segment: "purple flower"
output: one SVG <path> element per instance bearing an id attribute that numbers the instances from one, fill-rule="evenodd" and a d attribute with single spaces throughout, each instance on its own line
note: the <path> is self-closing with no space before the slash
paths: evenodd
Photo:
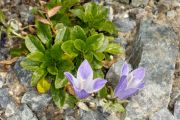
<path id="1" fill-rule="evenodd" d="M 138 91 L 144 87 L 144 84 L 143 79 L 145 75 L 145 71 L 144 68 L 140 67 L 136 69 L 131 72 L 130 73 L 130 68 L 129 68 L 127 63 L 124 63 L 121 70 L 121 75 L 120 80 L 119 80 L 114 92 L 116 97 L 118 97 L 120 99 L 125 99 L 133 95 L 138 92 Z"/>
<path id="2" fill-rule="evenodd" d="M 77 78 L 74 77 L 71 73 L 67 72 L 64 73 L 67 78 L 73 87 L 75 92 L 77 96 L 81 99 L 88 97 L 91 93 L 99 91 L 102 87 L 103 88 L 107 81 L 108 80 L 106 80 L 99 78 L 95 78 L 97 79 L 93 80 L 93 71 L 90 65 L 87 60 L 84 60 L 81 64 L 79 68 L 78 67 Z"/>

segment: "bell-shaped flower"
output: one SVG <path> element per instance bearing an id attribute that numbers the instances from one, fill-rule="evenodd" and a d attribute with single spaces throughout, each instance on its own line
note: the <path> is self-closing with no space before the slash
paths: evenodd
<path id="1" fill-rule="evenodd" d="M 77 96 L 81 99 L 88 97 L 90 94 L 98 91 L 102 88 L 103 88 L 107 81 L 107 80 L 101 78 L 97 78 L 93 80 L 93 71 L 90 65 L 87 60 L 84 60 L 81 64 L 79 68 L 78 69 L 77 74 L 77 78 L 74 77 L 71 73 L 67 72 L 64 73 L 67 78 L 73 87 L 74 90 Z"/>
<path id="2" fill-rule="evenodd" d="M 115 96 L 119 98 L 120 99 L 125 99 L 135 94 L 141 89 L 144 87 L 144 81 L 143 81 L 145 74 L 145 69 L 141 67 L 138 68 L 132 71 L 130 69 L 127 63 L 124 63 L 121 70 L 120 80 L 119 80 L 117 85 L 114 91 Z"/>

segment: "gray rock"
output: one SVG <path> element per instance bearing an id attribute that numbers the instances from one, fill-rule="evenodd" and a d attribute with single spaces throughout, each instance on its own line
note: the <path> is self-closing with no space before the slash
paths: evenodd
<path id="1" fill-rule="evenodd" d="M 32 73 L 31 72 L 24 69 L 20 66 L 20 62 L 25 58 L 19 58 L 16 62 L 14 67 L 14 71 L 15 71 L 18 78 L 22 84 L 28 87 L 29 85 L 30 87 L 31 76 L 32 78 Z"/>
<path id="2" fill-rule="evenodd" d="M 109 82 L 110 80 L 110 82 L 115 89 L 115 85 L 116 86 L 118 81 L 120 78 L 120 74 L 122 66 L 124 62 L 125 61 L 121 60 L 117 62 L 118 63 L 113 64 L 109 70 L 106 75 L 106 78 Z M 130 64 L 129 67 L 131 67 Z"/>
<path id="3" fill-rule="evenodd" d="M 15 1 L 15 6 L 19 5 L 21 2 L 21 0 L 15 0 L 14 3 Z"/>
<path id="4" fill-rule="evenodd" d="M 21 21 L 27 23 L 28 21 L 28 19 L 31 15 L 30 8 L 31 7 L 24 4 L 20 5 L 19 7 L 20 11 L 19 9 L 20 13 Z"/>
<path id="5" fill-rule="evenodd" d="M 11 111 L 9 115 L 11 114 L 11 115 L 9 118 L 7 115 L 7 120 L 39 120 L 37 118 L 29 107 L 25 104 L 24 104 L 17 109 L 17 106 L 16 106 L 12 104 L 11 106 L 11 110 L 9 111 Z"/>
<path id="6" fill-rule="evenodd" d="M 21 116 L 19 114 L 15 114 L 15 115 L 8 117 L 7 120 L 21 120 Z"/>
<path id="7" fill-rule="evenodd" d="M 64 120 L 76 120 L 75 116 L 76 112 L 74 109 L 66 109 L 64 112 Z"/>
<path id="8" fill-rule="evenodd" d="M 11 102 L 11 100 L 8 93 L 8 89 L 6 88 L 0 88 L 0 108 L 6 108 L 9 103 Z"/>
<path id="9" fill-rule="evenodd" d="M 130 0 L 113 0 L 115 1 L 125 3 L 129 4 L 130 2 Z"/>
<path id="10" fill-rule="evenodd" d="M 146 6 L 147 5 L 149 0 L 132 0 L 131 3 L 132 6 L 137 7 L 142 6 Z"/>
<path id="11" fill-rule="evenodd" d="M 21 100 L 22 103 L 24 103 L 28 104 L 31 108 L 32 110 L 36 111 L 40 111 L 47 106 L 51 99 L 51 96 L 48 94 L 42 94 L 38 95 L 38 93 L 36 91 L 32 90 L 33 91 L 29 91 L 24 94 Z"/>
<path id="12" fill-rule="evenodd" d="M 180 100 L 178 101 L 176 101 L 174 109 L 174 115 L 177 120 L 180 120 Z"/>
<path id="13" fill-rule="evenodd" d="M 172 108 L 170 109 L 174 108 L 174 105 L 177 100 L 180 100 L 180 89 L 176 90 L 172 90 L 171 97 L 169 104 L 169 108 Z M 174 86 L 173 87 L 174 89 Z"/>
<path id="14" fill-rule="evenodd" d="M 116 19 L 115 18 L 114 23 L 115 23 L 117 27 L 120 32 L 124 32 L 125 33 L 131 31 L 134 27 L 135 29 L 136 24 L 137 23 L 133 20 L 128 19 L 130 18 L 118 19 L 120 18 Z"/>
<path id="15" fill-rule="evenodd" d="M 88 111 L 80 110 L 80 119 L 83 120 L 107 120 L 107 118 L 109 115 L 109 113 L 103 113 L 103 112 L 98 110 L 92 111 Z"/>
<path id="16" fill-rule="evenodd" d="M 5 79 L 6 73 L 2 72 L 0 72 L 0 88 L 2 88 L 5 83 L 5 81 L 6 77 Z"/>
<path id="17" fill-rule="evenodd" d="M 100 0 L 90 0 L 93 2 L 100 3 L 102 1 Z"/>
<path id="18" fill-rule="evenodd" d="M 127 42 L 124 37 L 118 36 L 119 37 L 115 39 L 115 42 L 122 46 L 126 47 L 127 46 Z"/>
<path id="19" fill-rule="evenodd" d="M 3 60 L 5 60 L 7 57 L 7 50 L 3 49 L 2 50 L 0 45 L 0 61 Z M 0 64 L 0 70 L 4 67 L 2 66 L 4 65 Z"/>
<path id="20" fill-rule="evenodd" d="M 137 66 L 141 66 L 145 68 L 146 72 L 145 78 L 145 88 L 137 95 L 132 97 L 132 98 L 126 108 L 126 112 L 127 116 L 126 115 L 126 120 L 143 120 L 148 119 L 149 115 L 154 113 L 154 112 L 158 111 L 162 108 L 167 108 L 169 103 L 173 80 L 175 67 L 175 62 L 178 51 L 178 46 L 177 48 L 178 42 L 177 37 L 174 31 L 170 28 L 164 25 L 160 25 L 156 24 L 151 21 L 142 21 L 140 25 L 140 27 L 137 38 L 134 45 L 132 54 L 129 61 L 135 69 Z"/>
<path id="21" fill-rule="evenodd" d="M 21 119 L 24 120 L 37 120 L 36 116 L 35 116 L 31 110 L 27 105 L 23 105 L 23 106 L 20 110 Z"/>
<path id="22" fill-rule="evenodd" d="M 178 14 L 173 10 L 167 12 L 167 16 L 170 20 L 176 18 L 174 17 Z"/>
<path id="23" fill-rule="evenodd" d="M 9 117 L 17 113 L 18 109 L 16 105 L 14 105 L 16 104 L 12 102 L 8 104 L 5 111 L 5 116 L 8 117 Z"/>
<path id="24" fill-rule="evenodd" d="M 36 113 L 38 120 L 48 120 L 46 116 L 46 113 L 42 111 L 40 112 L 38 112 Z"/>
<path id="25" fill-rule="evenodd" d="M 160 111 L 156 112 L 151 116 L 149 120 L 175 120 L 174 116 L 173 116 L 171 112 L 170 114 L 170 111 L 166 108 L 161 109 Z"/>

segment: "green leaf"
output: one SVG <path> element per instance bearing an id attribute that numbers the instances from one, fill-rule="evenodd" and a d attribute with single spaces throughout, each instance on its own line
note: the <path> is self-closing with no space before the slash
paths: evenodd
<path id="1" fill-rule="evenodd" d="M 78 51 L 75 49 L 74 45 L 74 41 L 73 40 L 69 40 L 65 42 L 64 42 L 61 47 L 63 51 L 72 57 L 76 57 L 78 55 Z"/>
<path id="2" fill-rule="evenodd" d="M 99 52 L 100 53 L 96 52 L 98 53 L 93 53 L 95 57 L 98 61 L 102 61 L 105 57 L 105 55 L 104 54 Z"/>
<path id="3" fill-rule="evenodd" d="M 55 25 L 55 24 L 62 23 L 67 26 L 71 26 L 72 24 L 68 14 L 66 14 L 67 10 L 66 8 L 62 7 L 58 14 L 57 14 L 51 18 L 51 22 Z"/>
<path id="4" fill-rule="evenodd" d="M 51 95 L 55 104 L 58 106 L 56 107 L 62 108 L 63 107 L 65 103 L 66 95 L 65 91 L 62 89 L 64 88 L 58 89 L 57 90 L 53 84 L 51 87 Z"/>
<path id="5" fill-rule="evenodd" d="M 55 87 L 56 89 L 63 88 L 68 82 L 69 81 L 65 78 L 63 73 L 59 72 L 56 76 L 55 83 Z"/>
<path id="6" fill-rule="evenodd" d="M 104 78 L 104 74 L 102 70 L 101 69 L 99 70 L 94 70 L 94 78 Z"/>
<path id="7" fill-rule="evenodd" d="M 81 1 L 79 0 L 61 0 L 62 4 L 63 7 L 68 8 L 72 7 L 74 5 L 79 2 Z"/>
<path id="8" fill-rule="evenodd" d="M 24 69 L 32 71 L 36 71 L 39 67 L 39 62 L 35 62 L 30 60 L 26 58 L 25 60 L 24 58 L 23 62 L 22 60 L 20 64 Z"/>
<path id="9" fill-rule="evenodd" d="M 66 94 L 66 99 L 65 103 L 69 105 L 68 106 L 71 108 L 74 108 L 76 104 L 78 101 L 76 98 L 77 97 L 71 96 L 73 95 Z"/>
<path id="10" fill-rule="evenodd" d="M 88 3 L 86 4 L 85 5 L 85 17 L 86 21 L 93 21 L 94 17 L 96 16 L 98 11 L 98 7 L 97 7 L 96 3 Z"/>
<path id="11" fill-rule="evenodd" d="M 61 5 L 61 0 L 50 0 L 47 4 L 48 8 L 53 8 L 54 6 Z"/>
<path id="12" fill-rule="evenodd" d="M 58 74 L 58 70 L 55 64 L 48 66 L 47 70 L 48 70 L 49 73 L 53 75 L 57 75 Z"/>
<path id="13" fill-rule="evenodd" d="M 88 3 L 84 5 L 85 9 L 85 14 L 84 21 L 89 23 L 89 24 L 91 27 L 99 25 L 99 23 L 103 21 L 107 18 L 108 12 L 108 10 L 104 7 L 101 5 L 99 5 L 95 3 Z"/>
<path id="14" fill-rule="evenodd" d="M 108 41 L 107 37 L 105 37 L 103 44 L 98 50 L 95 51 L 98 52 L 104 52 L 106 49 L 109 43 L 109 39 Z"/>
<path id="15" fill-rule="evenodd" d="M 87 47 L 93 50 L 97 50 L 103 45 L 104 39 L 104 35 L 102 34 L 97 34 L 93 35 L 87 38 L 87 42 L 86 43 Z"/>
<path id="16" fill-rule="evenodd" d="M 52 41 L 52 35 L 51 30 L 49 25 L 41 23 L 42 22 L 36 22 L 37 30 L 37 35 L 42 42 L 42 43 L 46 44 L 47 47 L 49 47 Z"/>
<path id="17" fill-rule="evenodd" d="M 106 52 L 113 54 L 122 54 L 124 51 L 124 49 L 119 45 L 115 43 L 110 43 L 107 47 L 105 51 Z"/>
<path id="18" fill-rule="evenodd" d="M 44 54 L 42 52 L 36 51 L 35 52 L 28 54 L 27 58 L 33 61 L 42 62 L 44 59 Z"/>
<path id="19" fill-rule="evenodd" d="M 22 54 L 26 51 L 28 51 L 24 48 L 10 48 L 10 55 L 14 57 L 21 56 L 22 56 Z"/>
<path id="20" fill-rule="evenodd" d="M 125 112 L 125 108 L 123 107 L 121 103 L 113 103 L 111 107 L 110 107 L 113 111 L 120 112 Z"/>
<path id="21" fill-rule="evenodd" d="M 77 39 L 74 41 L 74 45 L 76 49 L 82 52 L 86 49 L 86 44 L 83 40 Z"/>
<path id="22" fill-rule="evenodd" d="M 108 91 L 106 90 L 108 90 L 106 86 L 104 87 L 98 92 L 98 96 L 101 98 L 106 98 L 108 94 Z"/>
<path id="23" fill-rule="evenodd" d="M 108 21 L 103 21 L 105 22 L 101 22 L 98 27 L 98 28 L 100 31 L 104 31 L 109 33 L 112 34 L 116 34 L 117 32 L 117 31 L 114 24 L 112 22 Z"/>
<path id="24" fill-rule="evenodd" d="M 84 11 L 81 9 L 72 9 L 70 12 L 74 14 L 76 16 L 82 20 L 83 20 L 84 15 Z"/>
<path id="25" fill-rule="evenodd" d="M 0 23 L 6 24 L 5 23 L 5 17 L 4 13 L 0 10 Z"/>
<path id="26" fill-rule="evenodd" d="M 122 104 L 117 101 L 114 102 L 114 103 L 111 101 L 106 101 L 106 105 L 105 103 L 104 108 L 115 112 L 125 112 L 125 109 L 122 105 Z"/>
<path id="27" fill-rule="evenodd" d="M 66 27 L 64 27 L 58 30 L 55 40 L 55 43 L 62 43 L 60 42 L 65 41 L 69 40 L 70 36 L 70 32 L 68 28 Z"/>
<path id="28" fill-rule="evenodd" d="M 59 65 L 59 69 L 63 71 L 63 72 L 73 70 L 74 69 L 74 65 L 72 61 L 67 59 L 59 61 L 61 62 L 61 65 Z"/>
<path id="29" fill-rule="evenodd" d="M 42 44 L 38 38 L 32 35 L 28 35 L 25 39 L 25 44 L 27 48 L 30 52 L 41 51 L 39 52 L 44 52 L 45 50 L 44 46 Z"/>
<path id="30" fill-rule="evenodd" d="M 90 62 L 94 61 L 93 60 L 93 53 L 89 51 L 90 52 L 84 53 L 84 58 L 88 60 Z"/>
<path id="31" fill-rule="evenodd" d="M 56 89 L 54 85 L 52 85 L 51 88 L 51 95 L 55 104 L 57 105 L 57 107 L 61 108 L 66 104 L 70 106 L 68 107 L 72 107 L 70 108 L 74 107 L 77 101 L 77 100 L 74 96 L 67 94 L 64 90 L 64 88 Z"/>
<path id="32" fill-rule="evenodd" d="M 41 68 L 38 69 L 34 72 L 33 72 L 31 84 L 33 87 L 37 85 L 38 81 L 46 76 L 47 72 L 43 69 L 39 69 Z"/>
<path id="33" fill-rule="evenodd" d="M 79 26 L 75 25 L 77 26 L 73 26 L 75 27 L 73 28 L 71 33 L 72 37 L 71 39 L 80 39 L 85 41 L 87 38 L 86 34 L 83 29 Z"/>
<path id="34" fill-rule="evenodd" d="M 103 65 L 102 65 L 101 61 L 93 60 L 92 63 L 93 68 L 96 69 L 101 69 Z"/>
<path id="35" fill-rule="evenodd" d="M 56 31 L 57 30 L 61 29 L 65 27 L 63 23 L 57 23 L 55 26 Z"/>
<path id="36" fill-rule="evenodd" d="M 63 52 L 61 48 L 60 44 L 54 44 L 51 49 L 50 52 L 51 57 L 56 60 L 60 60 L 63 53 Z"/>

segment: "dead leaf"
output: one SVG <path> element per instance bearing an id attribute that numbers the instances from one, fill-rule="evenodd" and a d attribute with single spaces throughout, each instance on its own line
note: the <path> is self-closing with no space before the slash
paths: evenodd
<path id="1" fill-rule="evenodd" d="M 69 84 L 68 83 L 65 87 L 65 89 L 69 94 L 74 95 L 75 95 L 75 93 L 73 87 Z"/>
<path id="2" fill-rule="evenodd" d="M 60 10 L 61 6 L 58 6 L 54 7 L 52 9 L 48 10 L 47 14 L 49 18 L 55 15 L 55 13 L 56 15 L 59 10 Z"/>
<path id="3" fill-rule="evenodd" d="M 36 15 L 35 17 L 38 21 L 43 23 L 46 24 L 51 25 L 50 21 L 40 16 Z"/>
<path id="4" fill-rule="evenodd" d="M 29 26 L 29 30 L 32 34 L 36 32 L 36 30 L 31 26 Z"/>
<path id="5" fill-rule="evenodd" d="M 112 65 L 113 64 L 117 62 L 117 59 L 112 59 L 114 60 L 108 61 L 109 60 L 102 61 L 104 67 L 106 68 L 110 68 Z"/>
<path id="6" fill-rule="evenodd" d="M 17 62 L 15 61 L 19 58 L 18 57 L 14 57 L 14 58 L 8 60 L 4 60 L 0 61 L 0 64 L 4 64 L 9 65 L 15 62 Z"/>

